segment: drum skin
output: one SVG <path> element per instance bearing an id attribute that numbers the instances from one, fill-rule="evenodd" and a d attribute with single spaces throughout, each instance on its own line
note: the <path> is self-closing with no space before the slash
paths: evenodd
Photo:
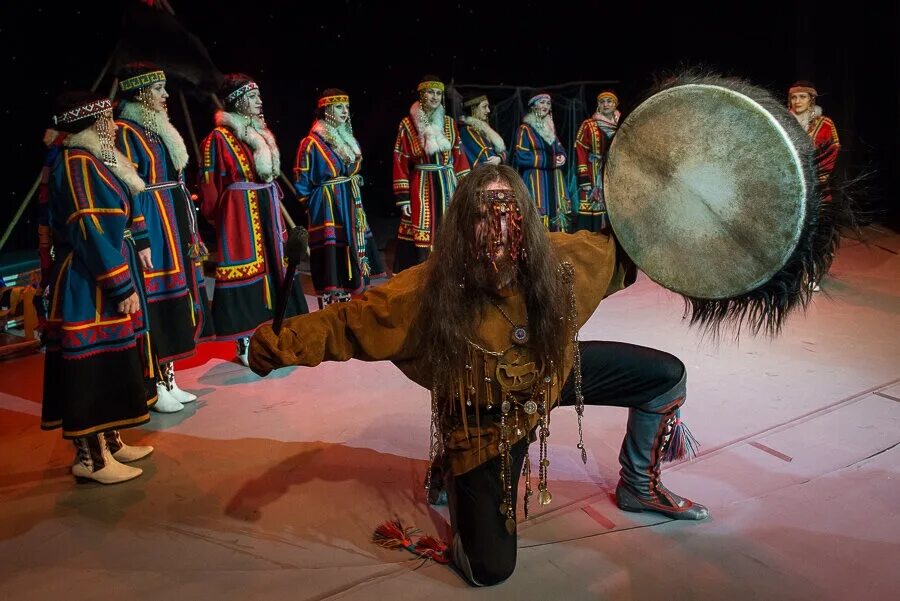
<path id="1" fill-rule="evenodd" d="M 611 225 L 622 247 L 642 271 L 664 287 L 694 299 L 727 299 L 742 296 L 764 285 L 788 262 L 798 245 L 807 220 L 808 176 L 804 177 L 804 162 L 783 125 L 753 99 L 730 88 L 704 84 L 687 84 L 664 89 L 640 104 L 621 124 L 609 150 L 603 183 Z"/>

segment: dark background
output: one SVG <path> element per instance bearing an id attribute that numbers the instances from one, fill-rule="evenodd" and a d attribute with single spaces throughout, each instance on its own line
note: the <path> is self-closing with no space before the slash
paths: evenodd
<path id="1" fill-rule="evenodd" d="M 354 0 L 323 2 L 279 2 L 268 0 L 235 3 L 170 0 L 176 19 L 206 47 L 212 63 L 222 72 L 239 71 L 254 75 L 262 88 L 266 117 L 280 143 L 283 170 L 289 174 L 296 146 L 310 126 L 316 95 L 325 87 L 341 87 L 350 93 L 354 128 L 364 150 L 365 203 L 374 218 L 391 216 L 390 155 L 398 122 L 407 112 L 421 75 L 434 72 L 449 83 L 542 86 L 582 80 L 614 80 L 625 113 L 659 73 L 686 65 L 705 65 L 726 74 L 743 77 L 784 97 L 791 82 L 806 78 L 816 82 L 824 111 L 837 125 L 843 147 L 838 170 L 849 177 L 874 168 L 865 201 L 875 220 L 895 228 L 900 221 L 894 177 L 900 172 L 900 93 L 900 2 L 846 4 L 840 14 L 825 11 L 823 2 L 738 3 L 476 2 L 365 2 Z M 189 63 L 198 57 L 176 27 L 160 40 L 128 14 L 150 9 L 134 0 L 81 2 L 4 2 L 0 24 L 4 88 L 2 103 L 5 153 L 0 221 L 5 228 L 36 177 L 45 155 L 41 140 L 56 95 L 64 90 L 90 88 L 111 56 L 124 60 L 128 53 L 157 52 L 156 60 L 174 51 Z M 213 107 L 205 93 L 213 84 L 191 85 L 170 76 L 170 92 L 185 91 L 198 136 L 202 139 L 211 128 Z M 3 251 L 36 248 L 33 202 Z M 169 111 L 190 145 L 178 96 L 173 93 Z M 105 94 L 112 85 L 113 68 L 96 89 Z"/>

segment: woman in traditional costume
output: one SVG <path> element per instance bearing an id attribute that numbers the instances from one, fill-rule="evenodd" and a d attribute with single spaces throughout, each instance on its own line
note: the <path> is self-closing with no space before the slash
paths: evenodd
<path id="1" fill-rule="evenodd" d="M 215 281 L 212 309 L 217 339 L 236 340 L 238 359 L 246 366 L 248 337 L 261 324 L 273 319 L 273 306 L 285 276 L 285 259 L 283 245 L 286 239 L 286 229 L 281 212 L 282 191 L 276 181 L 280 173 L 280 154 L 273 134 L 264 121 L 259 87 L 248 75 L 230 74 L 225 77 L 220 95 L 225 108 L 215 114 L 215 128 L 203 141 L 200 180 L 201 213 L 215 226 L 217 234 Z M 296 280 L 287 299 L 287 316 L 308 312 L 307 303 Z"/>
<path id="2" fill-rule="evenodd" d="M 69 92 L 58 99 L 53 128 L 69 134 L 50 170 L 48 210 L 54 257 L 49 286 L 48 313 L 44 331 L 46 347 L 41 428 L 61 430 L 64 438 L 73 440 L 77 454 L 72 469 L 73 476 L 109 484 L 125 481 L 140 476 L 142 469 L 124 464 L 143 458 L 154 449 L 148 446 L 126 446 L 118 431 L 148 422 L 148 408 L 157 400 L 154 379 L 156 362 L 148 336 L 141 264 L 151 259 L 144 220 L 132 198 L 144 190 L 144 184 L 129 160 L 113 148 L 116 128 L 109 99 L 89 92 Z"/>
<path id="3" fill-rule="evenodd" d="M 443 104 L 444 84 L 436 76 L 426 75 L 418 86 L 419 100 L 413 103 L 407 116 L 401 120 L 394 148 L 393 167 L 393 189 L 397 205 L 401 211 L 401 219 L 398 230 L 394 269 L 395 273 L 424 261 L 430 253 L 433 246 L 435 233 L 460 178 L 469 172 L 469 163 L 461 149 L 457 125 L 451 117 L 446 116 Z"/>
<path id="4" fill-rule="evenodd" d="M 565 187 L 562 168 L 566 161 L 566 153 L 556 134 L 555 126 L 552 117 L 552 105 L 550 93 L 541 92 L 532 97 L 528 103 L 529 112 L 525 116 L 517 131 L 512 161 L 522 177 L 530 194 L 537 205 L 543 222 L 551 231 L 563 231 L 567 229 L 570 206 Z"/>
<path id="5" fill-rule="evenodd" d="M 150 262 L 145 268 L 144 277 L 151 327 L 160 366 L 157 388 L 159 399 L 153 409 L 162 412 L 180 411 L 185 403 L 196 401 L 196 396 L 179 388 L 175 380 L 173 362 L 193 355 L 198 339 L 212 337 L 212 326 L 208 313 L 208 301 L 203 279 L 201 262 L 206 250 L 199 236 L 193 202 L 183 180 L 183 171 L 190 158 L 183 138 L 169 121 L 165 72 L 152 63 L 130 63 L 119 74 L 120 102 L 118 106 L 116 145 L 135 167 L 148 187 L 135 198 L 145 219 L 151 254 Z"/>
<path id="6" fill-rule="evenodd" d="M 308 135 L 301 141 L 297 152 L 294 170 L 294 185 L 300 199 L 307 206 L 309 217 L 310 270 L 315 290 L 325 304 L 348 301 L 352 294 L 360 293 L 368 287 L 372 279 L 384 276 L 384 267 L 370 230 L 362 203 L 361 191 L 363 180 L 360 174 L 362 155 L 350 123 L 349 96 L 340 89 L 330 88 L 323 91 L 317 103 L 316 118 Z"/>

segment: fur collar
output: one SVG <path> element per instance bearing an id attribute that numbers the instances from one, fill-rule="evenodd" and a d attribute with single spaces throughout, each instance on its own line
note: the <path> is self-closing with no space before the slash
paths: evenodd
<path id="1" fill-rule="evenodd" d="M 791 111 L 802 127 L 807 131 L 809 130 L 811 124 L 814 124 L 817 119 L 822 116 L 823 111 L 821 107 L 815 104 L 812 108 L 800 114 L 795 113 Z"/>
<path id="2" fill-rule="evenodd" d="M 167 111 L 154 111 L 153 115 L 155 132 L 168 151 L 173 165 L 176 171 L 181 172 L 189 161 L 189 155 L 183 138 L 178 131 L 171 123 Z M 145 127 L 143 110 L 139 102 L 121 101 L 119 116 Z"/>
<path id="3" fill-rule="evenodd" d="M 250 147 L 253 152 L 253 161 L 256 173 L 260 180 L 265 183 L 273 181 L 280 173 L 280 155 L 275 138 L 262 119 L 255 117 L 247 117 L 237 113 L 218 111 L 215 115 L 215 126 L 229 128 L 239 139 Z"/>
<path id="4" fill-rule="evenodd" d="M 484 136 L 488 138 L 494 149 L 498 154 L 506 151 L 506 147 L 505 143 L 501 137 L 490 125 L 487 121 L 471 116 L 462 116 L 461 121 L 465 124 L 474 128 Z"/>
<path id="5" fill-rule="evenodd" d="M 616 110 L 612 119 L 610 119 L 605 116 L 598 111 L 593 114 L 592 118 L 599 123 L 597 125 L 615 130 L 618 126 L 620 118 L 620 111 Z"/>
<path id="6" fill-rule="evenodd" d="M 335 153 L 345 162 L 352 165 L 361 155 L 361 151 L 359 145 L 350 128 L 346 123 L 337 128 L 331 125 L 324 120 L 315 120 L 310 131 L 324 139 Z"/>
<path id="7" fill-rule="evenodd" d="M 546 143 L 552 146 L 557 140 L 555 129 L 555 125 L 550 114 L 540 119 L 532 112 L 527 112 L 523 119 L 524 122 L 534 128 L 535 130 Z"/>
<path id="8" fill-rule="evenodd" d="M 444 134 L 444 118 L 445 114 L 443 106 L 439 106 L 430 114 L 430 120 L 420 106 L 420 101 L 415 101 L 410 108 L 410 116 L 418 134 L 420 143 L 426 155 L 449 151 L 453 147 Z"/>
<path id="9" fill-rule="evenodd" d="M 141 192 L 145 189 L 146 185 L 137 172 L 133 164 L 120 152 L 114 148 L 113 150 L 116 161 L 116 165 L 106 165 L 128 188 L 133 195 Z M 82 131 L 68 136 L 63 143 L 67 148 L 78 148 L 85 149 L 99 159 L 102 154 L 102 145 L 98 134 L 92 126 Z"/>

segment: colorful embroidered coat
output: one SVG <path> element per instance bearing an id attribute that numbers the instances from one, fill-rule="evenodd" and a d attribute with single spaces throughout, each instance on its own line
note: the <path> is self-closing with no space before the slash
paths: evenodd
<path id="1" fill-rule="evenodd" d="M 818 180 L 822 189 L 823 201 L 828 202 L 832 201 L 831 179 L 837 160 L 840 148 L 840 142 L 835 125 L 830 118 L 820 115 L 811 119 L 807 130 L 815 148 L 815 156 L 818 173 Z"/>
<path id="2" fill-rule="evenodd" d="M 202 215 L 215 226 L 217 234 L 215 289 L 212 304 L 213 318 L 217 338 L 236 339 L 248 336 L 260 324 L 272 319 L 275 299 L 285 274 L 283 244 L 286 239 L 286 230 L 279 206 L 281 191 L 276 182 L 260 182 L 253 161 L 253 151 L 228 127 L 221 125 L 213 130 L 203 142 L 199 185 Z M 305 299 L 298 290 L 288 301 L 288 315 L 307 311 Z"/>
<path id="3" fill-rule="evenodd" d="M 144 272 L 144 280 L 158 356 L 161 362 L 169 362 L 194 354 L 195 344 L 206 326 L 206 336 L 211 334 L 201 262 L 199 237 L 193 203 L 182 186 L 143 191 L 134 199 L 144 216 L 151 249 L 152 270 Z M 169 152 L 164 143 L 150 139 L 143 125 L 127 119 L 119 119 L 116 146 L 135 166 L 140 176 L 149 187 L 180 182 L 182 175 L 173 166 Z"/>
<path id="4" fill-rule="evenodd" d="M 461 149 L 457 125 L 453 119 L 445 116 L 443 134 L 452 146 L 449 150 L 426 156 L 412 118 L 405 116 L 400 123 L 393 153 L 393 191 L 398 205 L 409 203 L 411 210 L 411 217 L 402 216 L 398 230 L 398 250 L 394 271 L 397 272 L 424 260 L 432 247 L 436 229 L 457 185 L 457 180 L 469 172 L 469 162 Z"/>
<path id="5" fill-rule="evenodd" d="M 576 135 L 575 148 L 576 165 L 579 190 L 579 200 L 574 220 L 574 230 L 585 229 L 598 232 L 604 225 L 606 218 L 605 200 L 603 194 L 603 162 L 613 136 L 617 128 L 617 123 L 595 115 L 583 121 Z M 590 198 L 594 192 L 595 198 Z"/>
<path id="6" fill-rule="evenodd" d="M 518 129 L 512 159 L 513 165 L 520 173 L 528 190 L 538 207 L 544 224 L 552 231 L 564 230 L 566 225 L 566 217 L 569 207 L 562 170 L 556 166 L 555 157 L 559 155 L 566 156 L 565 151 L 557 138 L 552 144 L 548 144 L 530 124 L 522 123 Z"/>
<path id="7" fill-rule="evenodd" d="M 462 122 L 459 127 L 460 138 L 461 144 L 471 168 L 475 167 L 486 162 L 491 157 L 499 157 L 501 165 L 506 162 L 507 154 L 505 149 L 501 152 L 497 152 L 496 148 L 486 136 L 474 126 Z"/>
<path id="8" fill-rule="evenodd" d="M 72 147 L 62 151 L 52 166 L 49 187 L 49 222 L 53 234 L 55 259 L 51 274 L 49 306 L 45 330 L 46 351 L 42 429 L 62 428 L 64 437 L 73 438 L 107 430 L 138 425 L 149 420 L 148 406 L 156 400 L 148 384 L 146 368 L 153 369 L 144 359 L 149 350 L 145 337 L 147 308 L 134 244 L 147 248 L 147 234 L 144 219 L 132 202 L 131 193 L 122 181 L 90 151 Z M 138 294 L 141 309 L 132 315 L 119 313 L 118 304 L 134 293 Z"/>
<path id="9" fill-rule="evenodd" d="M 384 268 L 368 224 L 361 197 L 362 178 L 360 174 L 362 155 L 350 163 L 341 158 L 320 134 L 312 132 L 299 144 L 294 167 L 294 185 L 300 200 L 307 205 L 309 220 L 310 267 L 314 286 L 318 295 L 336 292 L 354 294 L 362 292 L 372 278 L 384 276 Z"/>

